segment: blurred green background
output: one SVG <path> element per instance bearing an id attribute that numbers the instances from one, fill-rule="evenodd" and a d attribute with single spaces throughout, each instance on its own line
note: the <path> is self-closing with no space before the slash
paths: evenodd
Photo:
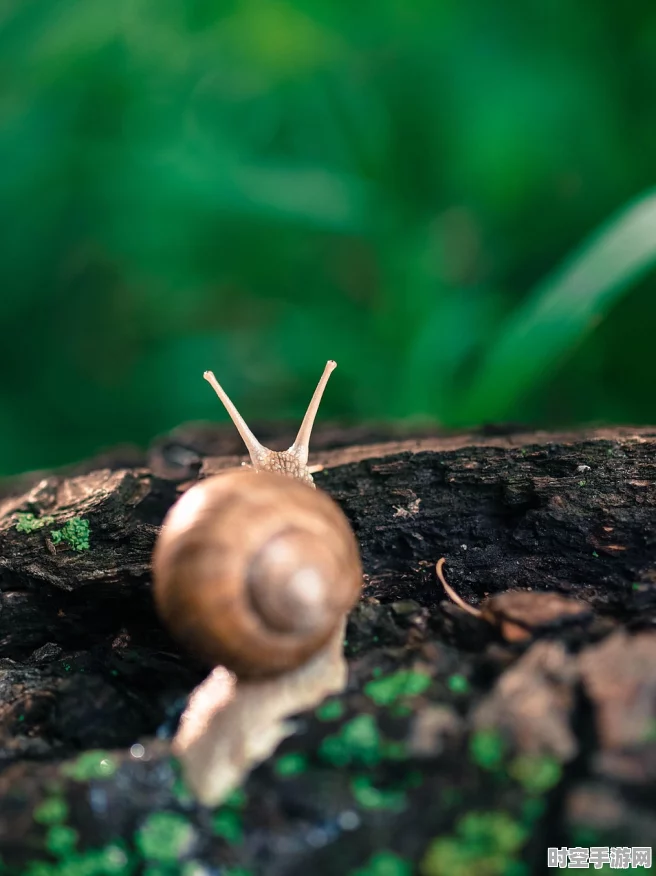
<path id="1" fill-rule="evenodd" d="M 121 441 L 141 443 L 185 420 L 228 419 L 201 372 L 213 369 L 247 420 L 300 418 L 327 358 L 339 361 L 319 416 L 348 422 L 416 418 L 456 427 L 505 420 L 555 426 L 593 421 L 656 422 L 656 399 L 651 380 L 656 313 L 656 203 L 656 8 L 651 0 L 622 5 L 612 0 L 496 0 L 381 0 L 346 4 L 332 0 L 8 0 L 0 4 L 0 245 L 1 299 L 0 474 L 69 462 Z"/>

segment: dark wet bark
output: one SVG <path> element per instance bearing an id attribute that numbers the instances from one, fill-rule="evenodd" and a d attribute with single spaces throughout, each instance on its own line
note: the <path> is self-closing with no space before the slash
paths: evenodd
<path id="1" fill-rule="evenodd" d="M 429 436 L 384 445 L 399 434 L 374 429 L 317 431 L 314 460 L 327 466 L 314 480 L 340 503 L 359 537 L 366 575 L 365 596 L 350 618 L 346 650 L 352 671 L 348 690 L 330 708 L 298 717 L 297 732 L 244 784 L 245 802 L 213 811 L 194 805 L 184 790 L 167 747 L 187 694 L 206 672 L 171 641 L 154 616 L 149 589 L 150 553 L 162 518 L 185 483 L 241 461 L 233 433 L 192 425 L 158 441 L 146 455 L 125 448 L 65 472 L 27 475 L 2 485 L 0 508 L 0 855 L 9 872 L 57 873 L 177 873 L 261 873 L 273 876 L 344 876 L 383 849 L 398 856 L 398 873 L 422 872 L 429 876 L 506 872 L 489 862 L 525 861 L 528 872 L 543 873 L 547 846 L 649 846 L 656 837 L 656 431 L 627 429 L 564 435 L 507 433 Z M 521 601 L 486 601 L 482 619 L 470 616 L 447 600 L 435 574 L 435 562 L 444 555 L 449 584 L 472 605 L 512 588 L 525 591 Z M 89 549 L 78 551 L 52 533 L 75 515 L 90 523 Z M 547 590 L 586 602 L 590 611 L 577 611 L 563 603 L 531 606 L 530 594 Z M 55 519 L 30 533 L 15 528 L 21 512 Z M 280 447 L 290 443 L 287 432 L 260 433 Z M 472 830 L 484 838 L 473 852 Z"/>

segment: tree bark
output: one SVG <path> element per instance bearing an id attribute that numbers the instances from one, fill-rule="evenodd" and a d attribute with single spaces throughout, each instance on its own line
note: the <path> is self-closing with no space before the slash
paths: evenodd
<path id="1" fill-rule="evenodd" d="M 297 717 L 296 732 L 244 782 L 242 797 L 214 810 L 195 804 L 182 784 L 169 745 L 187 696 L 207 670 L 181 651 L 157 622 L 150 595 L 150 554 L 164 514 L 189 483 L 243 461 L 233 432 L 192 424 L 156 442 L 145 455 L 126 447 L 64 471 L 9 480 L 0 487 L 0 854 L 7 873 L 156 873 L 375 876 L 386 859 L 395 873 L 431 876 L 544 871 L 548 846 L 649 846 L 656 835 L 656 430 L 624 428 L 563 434 L 506 432 L 405 436 L 398 430 L 317 428 L 311 464 L 324 465 L 314 481 L 341 505 L 359 538 L 365 571 L 364 597 L 349 619 L 346 649 L 350 670 L 349 688 L 323 708 Z M 510 589 L 533 595 L 507 613 L 472 617 L 447 598 L 434 570 L 441 556 L 450 586 L 473 606 Z M 73 516 L 89 523 L 89 548 L 75 551 L 58 533 Z M 536 601 L 543 590 L 585 602 L 587 611 L 550 608 L 548 623 Z M 261 438 L 289 444 L 287 431 L 273 429 Z M 53 522 L 17 525 L 23 513 Z"/>

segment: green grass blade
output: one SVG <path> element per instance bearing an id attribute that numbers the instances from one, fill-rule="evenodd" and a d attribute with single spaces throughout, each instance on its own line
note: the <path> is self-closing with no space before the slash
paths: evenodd
<path id="1" fill-rule="evenodd" d="M 457 421 L 461 423 L 488 421 L 516 414 L 515 405 L 552 373 L 569 353 L 596 327 L 622 295 L 656 262 L 656 192 L 652 192 L 633 202 L 598 231 L 556 272 L 540 283 L 510 317 L 502 332 L 485 357 L 457 413 Z"/>

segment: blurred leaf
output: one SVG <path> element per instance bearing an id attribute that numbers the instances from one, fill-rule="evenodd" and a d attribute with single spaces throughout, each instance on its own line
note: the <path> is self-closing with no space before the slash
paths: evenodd
<path id="1" fill-rule="evenodd" d="M 201 160 L 190 151 L 181 149 L 160 158 L 157 168 L 161 174 L 164 189 L 200 206 L 223 212 L 277 221 L 302 223 L 309 227 L 341 232 L 363 230 L 370 215 L 370 200 L 375 193 L 357 177 L 334 173 L 320 167 L 279 166 L 272 163 L 258 165 L 246 164 L 227 152 L 219 156 L 217 166 Z"/>
<path id="2" fill-rule="evenodd" d="M 506 417 L 514 405 L 549 376 L 584 337 L 593 330 L 630 286 L 656 262 L 656 192 L 637 200 L 592 237 L 564 267 L 539 285 L 509 319 L 499 338 L 485 356 L 471 387 L 455 417 L 460 422 L 482 421 Z"/>
<path id="3" fill-rule="evenodd" d="M 485 345 L 492 327 L 499 324 L 502 303 L 499 296 L 487 288 L 461 288 L 442 291 L 431 310 L 426 314 L 410 348 L 402 385 L 402 395 L 405 405 L 404 415 L 431 414 L 443 423 L 449 422 L 452 412 L 458 405 L 459 384 L 457 379 L 461 370 L 471 356 Z"/>
<path id="4" fill-rule="evenodd" d="M 323 26 L 298 3 L 281 0 L 243 0 L 229 25 L 230 38 L 251 61 L 265 66 L 270 75 L 290 74 L 296 76 L 305 69 L 314 69 L 330 61 L 340 61 L 343 40 Z"/>
<path id="5" fill-rule="evenodd" d="M 529 4 L 387 0 L 350 5 L 321 0 L 37 0 L 0 2 L 0 319 L 2 323 L 0 409 L 8 425 L 0 437 L 0 472 L 63 463 L 120 440 L 141 442 L 184 418 L 223 416 L 200 374 L 210 361 L 249 415 L 300 418 L 325 358 L 339 361 L 321 415 L 356 421 L 425 415 L 447 424 L 514 415 L 556 424 L 587 419 L 656 420 L 656 400 L 649 388 L 651 340 L 656 329 L 656 277 L 619 302 L 620 294 L 651 258 L 643 222 L 608 229 L 557 276 L 528 297 L 523 292 L 630 197 L 653 186 L 656 125 L 654 112 L 656 5 L 640 0 L 629 9 L 607 0 L 590 9 L 564 0 Z M 615 316 L 592 335 L 590 326 L 616 302 Z M 583 339 L 579 351 L 558 374 L 557 365 Z M 488 373 L 475 371 L 485 353 Z"/>

